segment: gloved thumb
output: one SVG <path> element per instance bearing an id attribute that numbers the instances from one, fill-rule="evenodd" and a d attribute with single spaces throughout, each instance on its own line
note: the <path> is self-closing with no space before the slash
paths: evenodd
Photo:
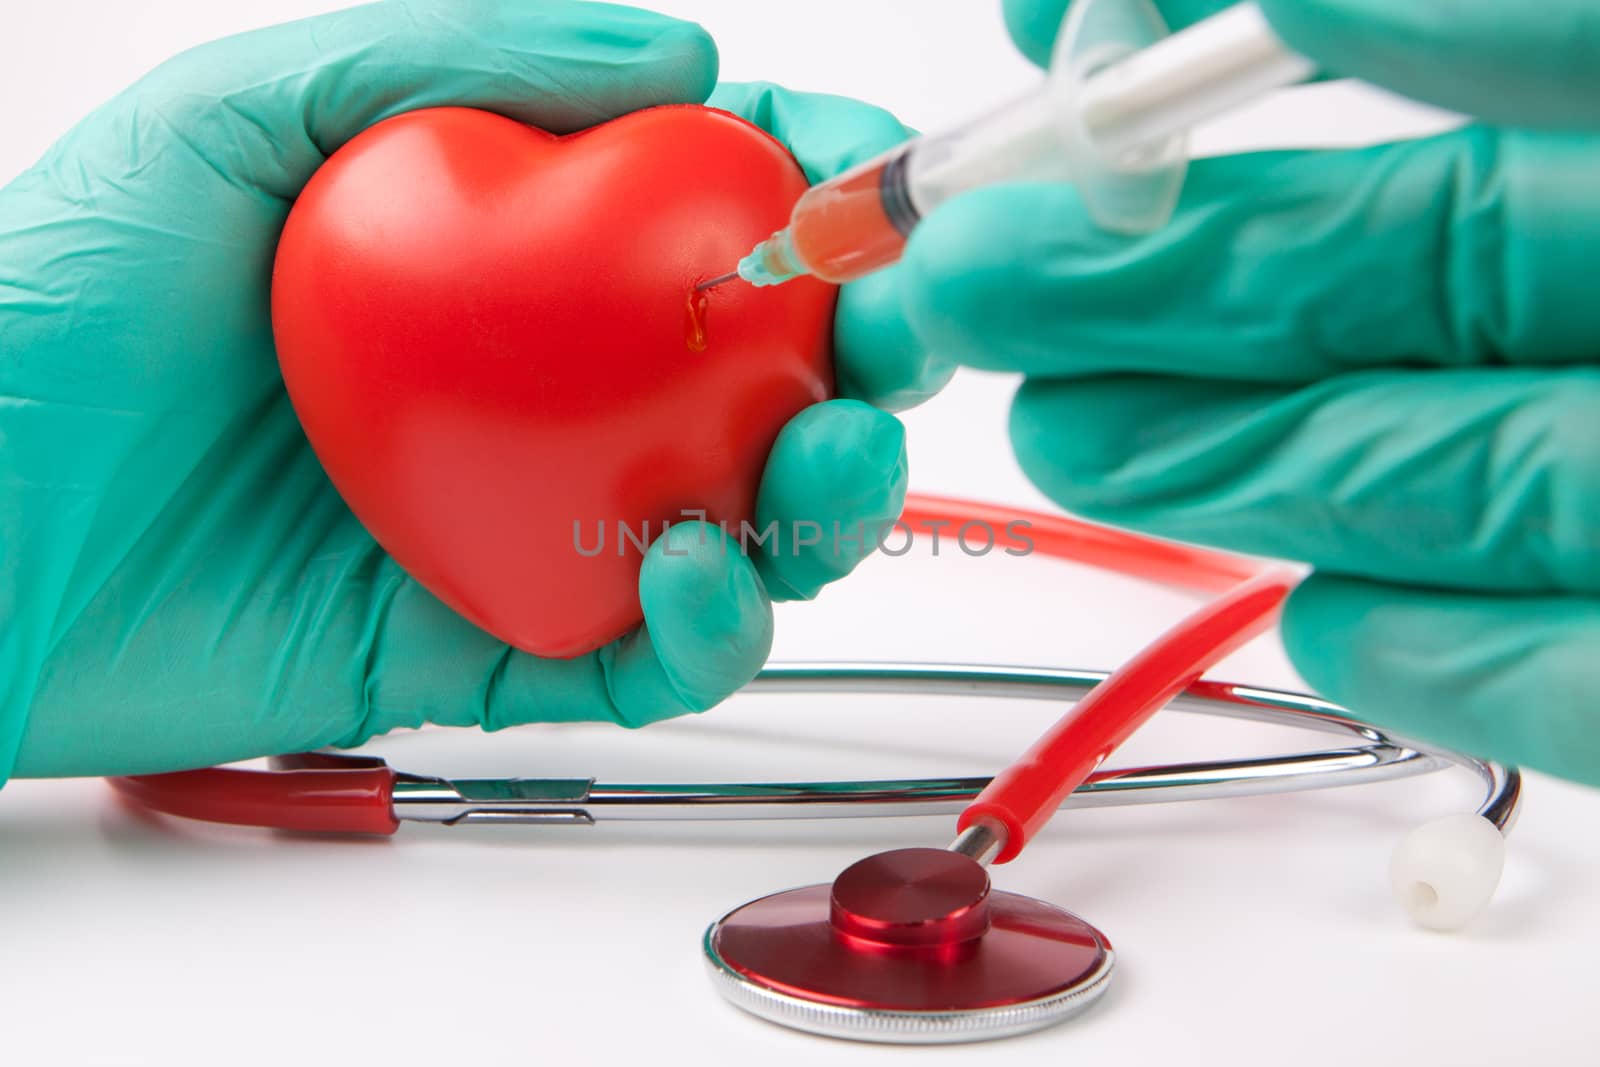
<path id="1" fill-rule="evenodd" d="M 1600 127 L 1600 4 L 1592 0 L 1543 0 L 1536 4 L 1489 0 L 1454 0 L 1448 3 L 1387 0 L 1259 0 L 1268 21 L 1290 47 L 1312 59 L 1329 74 L 1362 79 L 1420 101 L 1461 112 L 1495 125 L 1518 127 Z"/>
<path id="2" fill-rule="evenodd" d="M 275 26 L 200 46 L 163 64 L 132 89 L 154 130 L 175 129 L 224 176 L 286 199 L 294 197 L 326 156 L 362 130 L 391 115 L 430 106 L 457 105 L 491 110 L 557 133 L 580 129 L 641 108 L 665 103 L 703 102 L 715 84 L 718 60 L 712 39 L 697 25 L 630 8 L 603 4 L 509 0 L 393 0 Z"/>
<path id="3" fill-rule="evenodd" d="M 1257 0 L 1269 22 L 1290 47 L 1316 62 L 1324 76 L 1357 78 L 1429 104 L 1462 112 L 1495 125 L 1518 127 L 1594 127 L 1600 123 L 1600 4 L 1593 0 L 1543 0 L 1536 4 L 1491 0 L 1432 0 Z M 1152 3 L 1170 29 L 1177 31 L 1230 6 L 1235 0 L 1004 0 L 1005 23 L 1019 49 L 1037 65 L 1046 66 L 1067 9 L 1086 3 Z"/>
<path id="4" fill-rule="evenodd" d="M 1216 13 L 1229 5 L 1233 0 L 1003 0 L 1002 7 L 1005 24 L 1016 46 L 1026 57 L 1040 67 L 1049 66 L 1055 41 L 1069 8 L 1091 2 L 1114 6 L 1136 3 L 1151 4 L 1156 8 L 1163 23 L 1171 30 L 1175 31 Z"/>

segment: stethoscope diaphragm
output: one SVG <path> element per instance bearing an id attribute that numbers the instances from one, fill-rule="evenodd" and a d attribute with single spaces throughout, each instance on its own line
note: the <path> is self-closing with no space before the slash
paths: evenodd
<path id="1" fill-rule="evenodd" d="M 887 1043 L 928 1044 L 991 1039 L 1041 1029 L 1084 1011 L 1106 991 L 1116 957 L 1103 933 L 1070 912 L 1020 894 L 992 890 L 982 864 L 956 851 L 913 847 L 874 855 L 848 868 L 833 882 L 777 892 L 731 910 L 708 929 L 702 945 L 716 988 L 731 1003 L 770 1022 L 826 1036 Z"/>

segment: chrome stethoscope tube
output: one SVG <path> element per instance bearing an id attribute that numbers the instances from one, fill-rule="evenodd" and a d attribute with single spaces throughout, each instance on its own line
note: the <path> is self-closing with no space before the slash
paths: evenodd
<path id="1" fill-rule="evenodd" d="M 589 825 L 601 820 L 679 820 L 868 817 L 957 814 L 989 783 L 985 777 L 764 783 L 603 784 L 591 779 L 448 779 L 400 773 L 393 787 L 393 812 L 398 820 L 449 824 L 510 823 Z M 1414 743 L 1350 718 L 1339 707 L 1311 696 L 1227 683 L 1200 682 L 1171 702 L 1170 710 L 1309 729 L 1348 738 L 1344 746 L 1279 756 L 1100 770 L 1062 806 L 1066 808 L 1106 807 L 1271 794 L 1380 782 L 1429 773 L 1453 765 L 1475 772 L 1484 785 L 1484 796 L 1476 813 L 1508 833 L 1518 810 L 1521 778 L 1516 768 Z M 769 665 L 744 691 L 760 693 L 927 695 L 1074 701 L 1108 677 L 1104 672 L 966 665 L 823 663 Z"/>

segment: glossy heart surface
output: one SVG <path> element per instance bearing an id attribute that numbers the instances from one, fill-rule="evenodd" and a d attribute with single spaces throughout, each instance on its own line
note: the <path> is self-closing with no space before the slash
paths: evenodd
<path id="1" fill-rule="evenodd" d="M 833 288 L 806 278 L 759 291 L 737 280 L 695 297 L 695 283 L 725 272 L 757 242 L 784 225 L 807 180 L 788 152 L 761 130 L 726 112 L 676 105 L 638 112 L 561 138 L 484 111 L 446 107 L 402 114 L 370 128 L 332 155 L 297 199 L 280 240 L 273 280 L 273 326 L 284 382 L 310 443 L 339 492 L 375 539 L 415 578 L 467 619 L 523 651 L 567 657 L 594 649 L 638 625 L 641 546 L 696 510 L 735 533 L 750 521 L 767 453 L 787 419 L 830 394 Z"/>

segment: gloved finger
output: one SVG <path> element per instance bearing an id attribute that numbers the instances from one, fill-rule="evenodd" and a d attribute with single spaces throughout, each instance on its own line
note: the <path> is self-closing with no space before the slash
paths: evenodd
<path id="1" fill-rule="evenodd" d="M 1006 26 L 1018 48 L 1028 59 L 1041 67 L 1048 67 L 1057 35 L 1068 9 L 1076 0 L 1003 0 L 1003 12 Z M 1177 30 L 1230 6 L 1235 0 L 1155 0 L 1154 5 L 1169 29 Z"/>
<path id="2" fill-rule="evenodd" d="M 837 400 L 811 406 L 786 424 L 772 449 L 758 495 L 755 533 L 763 543 L 748 545 L 767 589 L 775 600 L 810 599 L 825 585 L 849 573 L 875 547 L 880 533 L 900 515 L 908 485 L 904 428 L 896 417 L 859 401 Z"/>
<path id="3" fill-rule="evenodd" d="M 1600 21 L 1593 0 L 1546 0 L 1533 9 L 1499 0 L 1457 0 L 1451 3 L 1406 3 L 1393 0 L 1258 0 L 1270 24 L 1288 46 L 1314 61 L 1326 75 L 1362 79 L 1424 102 L 1465 113 L 1496 125 L 1593 127 L 1600 123 L 1600 67 L 1592 59 L 1600 45 Z M 1003 0 L 1006 24 L 1019 49 L 1034 63 L 1047 67 L 1060 25 L 1073 0 Z M 1156 0 L 1155 5 L 1170 29 L 1178 30 L 1233 4 L 1233 0 Z"/>
<path id="4" fill-rule="evenodd" d="M 932 212 L 908 242 L 901 284 L 906 314 L 922 343 L 972 366 L 1050 376 L 1135 372 L 1296 383 L 1381 364 L 1588 363 L 1600 349 L 1600 302 L 1593 299 L 1590 265 L 1600 230 L 1591 177 L 1600 167 L 1600 142 L 1575 136 L 1468 128 L 1423 141 L 1353 151 L 1272 153 L 1196 161 L 1174 221 L 1158 232 L 1138 238 L 1108 234 L 1093 224 L 1073 189 L 1063 185 L 998 186 L 969 193 Z"/>
<path id="5" fill-rule="evenodd" d="M 953 359 L 922 344 L 905 316 L 901 295 L 904 275 L 896 264 L 841 287 L 835 321 L 834 342 L 836 390 L 840 396 L 859 399 L 890 412 L 906 411 L 933 397 L 951 381 L 958 367 Z"/>
<path id="6" fill-rule="evenodd" d="M 1011 436 L 1023 470 L 1049 495 L 1071 511 L 1164 536 L 1308 562 L 1341 574 L 1440 587 L 1514 592 L 1600 591 L 1600 527 L 1594 522 L 1600 487 L 1600 373 L 1584 370 L 1375 371 L 1342 376 L 1299 389 L 1179 379 L 1112 377 L 1072 382 L 1031 380 L 1018 393 L 1011 416 Z"/>
<path id="7" fill-rule="evenodd" d="M 720 529 L 703 523 L 684 523 L 672 528 L 650 548 L 641 572 L 640 587 L 645 626 L 617 643 L 609 665 L 609 690 L 619 723 L 637 726 L 675 715 L 706 710 L 731 695 L 756 675 L 769 655 L 773 638 L 772 607 L 751 560 Z"/>
<path id="8" fill-rule="evenodd" d="M 642 563 L 639 589 L 645 625 L 595 653 L 566 660 L 540 658 L 512 649 L 462 619 L 409 579 L 403 579 L 390 597 L 371 649 L 364 655 L 368 711 L 355 732 L 346 732 L 334 742 L 347 747 L 394 728 L 422 725 L 477 726 L 490 730 L 532 722 L 609 720 L 632 727 L 714 706 L 750 680 L 766 660 L 773 636 L 772 608 L 751 561 L 716 526 L 692 522 L 677 524 L 652 544 Z"/>
<path id="9" fill-rule="evenodd" d="M 900 303 L 898 269 L 892 268 L 842 287 L 835 327 L 836 386 L 840 395 L 860 399 L 890 411 L 906 410 L 936 394 L 954 376 L 955 363 L 922 347 L 906 322 Z M 912 132 L 885 110 L 844 97 L 791 91 L 768 83 L 720 84 L 707 101 L 762 127 L 790 149 L 812 183 L 822 182 L 903 142 Z"/>
<path id="10" fill-rule="evenodd" d="M 888 110 L 838 95 L 792 91 L 768 82 L 719 83 L 705 103 L 726 110 L 765 130 L 789 149 L 813 185 L 880 154 L 912 134 Z"/>
<path id="11" fill-rule="evenodd" d="M 714 706 L 751 680 L 767 659 L 773 638 L 772 607 L 751 562 L 721 530 L 704 522 L 678 523 L 650 547 L 640 571 L 640 596 L 645 625 L 592 656 L 579 670 L 583 684 L 576 691 L 548 685 L 558 675 L 569 685 L 571 664 L 517 655 L 529 677 L 520 695 L 509 689 L 500 705 L 487 706 L 482 722 L 486 728 L 563 718 L 608 718 L 630 728 Z M 552 706 L 550 693 L 562 694 L 562 705 Z"/>
<path id="12" fill-rule="evenodd" d="M 1600 51 L 1600 11 L 1592 0 L 1543 0 L 1534 6 L 1495 0 L 1453 0 L 1449 3 L 1410 3 L 1391 0 L 1259 0 L 1265 16 L 1284 41 L 1331 73 L 1366 80 L 1410 97 L 1500 125 L 1592 127 L 1600 124 L 1600 66 L 1593 57 Z"/>
<path id="13" fill-rule="evenodd" d="M 1282 617 L 1283 641 L 1296 668 L 1317 690 L 1359 716 L 1413 738 L 1600 786 L 1600 711 L 1592 697 L 1600 683 L 1600 660 L 1593 653 L 1600 636 L 1600 603 L 1589 597 L 1518 597 L 1442 592 L 1314 574 L 1289 599 Z"/>
<path id="14" fill-rule="evenodd" d="M 138 134 L 159 139 L 172 136 L 203 153 L 227 180 L 291 199 L 330 153 L 366 127 L 395 114 L 428 106 L 461 105 L 492 110 L 554 132 L 576 130 L 649 105 L 702 101 L 714 85 L 717 61 L 714 43 L 699 26 L 640 10 L 603 4 L 477 0 L 469 4 L 432 0 L 377 3 L 242 34 L 191 50 L 162 65 L 129 91 L 138 104 Z M 106 148 L 125 149 L 125 139 Z"/>

